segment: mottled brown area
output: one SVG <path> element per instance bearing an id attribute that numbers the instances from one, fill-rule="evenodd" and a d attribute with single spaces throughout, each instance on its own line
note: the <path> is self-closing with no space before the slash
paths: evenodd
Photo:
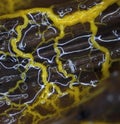
<path id="1" fill-rule="evenodd" d="M 90 24 L 87 22 L 83 24 L 82 23 L 78 23 L 72 26 L 65 27 L 65 36 L 61 39 L 58 40 L 58 45 L 54 38 L 59 36 L 60 31 L 46 13 L 42 13 L 38 12 L 34 13 L 28 13 L 26 17 L 29 19 L 28 24 L 21 32 L 22 36 L 17 43 L 17 49 L 24 53 L 21 57 L 17 53 L 13 52 L 14 47 L 15 46 L 11 45 L 12 39 L 17 38 L 18 35 L 16 30 L 16 26 L 24 24 L 24 19 L 20 18 L 4 19 L 0 19 L 0 73 L 0 99 L 0 113 L 6 112 L 4 116 L 0 116 L 0 124 L 8 124 L 7 119 L 11 121 L 11 118 L 6 116 L 7 114 L 17 112 L 24 111 L 24 107 L 28 107 L 31 111 L 25 111 L 23 116 L 19 118 L 19 114 L 17 114 L 15 124 L 17 124 L 19 119 L 21 120 L 20 121 L 24 120 L 26 124 L 31 124 L 33 120 L 37 120 L 38 115 L 41 114 L 42 119 L 37 124 L 48 124 L 46 123 L 55 124 L 78 124 L 84 122 L 95 121 L 102 122 L 100 121 L 109 122 L 120 122 L 119 116 L 120 114 L 120 106 L 119 108 L 120 100 L 120 61 L 120 38 L 120 7 L 116 4 L 114 4 L 109 7 L 103 12 L 95 19 L 95 23 L 98 28 L 97 36 L 96 34 L 95 38 L 96 42 L 100 45 L 108 49 L 111 58 L 109 62 L 111 64 L 110 71 L 110 76 L 108 79 L 102 80 L 101 79 L 103 75 L 102 72 L 102 66 L 105 61 L 105 53 L 95 47 L 90 40 L 92 34 L 90 30 Z M 21 9 L 40 7 L 52 7 L 55 14 L 61 18 L 70 15 L 76 11 L 80 10 L 82 11 L 87 10 L 98 4 L 102 0 L 68 0 L 70 1 L 64 0 L 59 1 L 53 0 L 32 0 L 30 5 Z M 45 66 L 48 75 L 47 79 L 48 83 L 51 87 L 47 89 L 44 81 L 42 80 L 46 78 L 43 72 L 45 68 L 42 69 L 37 67 L 33 67 L 32 64 L 37 63 Z M 67 92 L 67 90 L 71 88 L 71 93 L 67 93 L 62 96 L 59 95 L 58 91 L 53 87 L 57 87 L 62 92 Z M 62 69 L 69 75 L 65 76 L 60 71 L 58 65 L 61 61 Z M 73 90 L 70 86 L 70 82 L 74 75 L 76 79 L 73 83 Z M 21 58 L 27 53 L 31 55 L 32 59 L 28 57 L 29 58 Z M 104 89 L 100 94 L 94 95 L 99 89 Z M 62 115 L 62 117 L 56 116 L 52 118 L 53 113 L 57 113 L 58 115 Z M 89 99 L 82 104 L 80 100 L 85 99 Z M 4 93 L 9 92 L 10 92 L 7 97 L 7 101 Z M 89 92 L 84 92 L 84 94 L 82 94 L 84 90 L 86 91 L 86 87 L 88 87 Z M 33 119 L 32 111 L 37 115 Z M 75 92 L 74 88 L 79 91 L 75 94 L 73 93 Z M 44 103 L 44 96 L 48 103 Z M 16 103 L 10 105 L 9 100 L 13 103 Z M 44 88 L 47 92 L 42 92 Z M 76 103 L 76 99 L 81 103 Z M 68 110 L 69 106 L 72 106 L 70 110 Z M 13 87 L 13 90 L 15 86 L 15 90 L 10 91 Z M 41 99 L 36 100 L 39 96 Z M 30 107 L 35 104 L 34 108 Z M 96 96 L 93 98 L 89 97 L 91 96 Z M 49 90 L 49 93 L 47 97 L 46 96 Z M 74 96 L 79 96 L 79 101 L 77 97 Z M 59 62 L 57 64 L 57 58 Z M 27 63 L 31 62 L 31 65 Z M 52 82 L 54 85 L 52 88 Z M 57 48 L 55 45 L 56 42 Z M 17 107 L 14 106 L 17 104 Z M 80 94 L 76 94 L 79 92 Z M 54 94 L 53 96 L 50 94 Z M 40 104 L 36 104 L 37 102 Z M 62 111 L 67 110 L 64 112 Z"/>
<path id="2" fill-rule="evenodd" d="M 56 120 L 55 122 L 51 122 L 51 124 L 58 124 L 56 123 L 62 124 L 66 124 L 70 123 L 75 124 L 82 124 L 83 122 L 86 123 L 94 123 L 96 124 L 97 122 L 100 123 L 105 123 L 105 122 L 110 124 L 115 123 L 119 123 L 120 108 L 119 103 L 120 105 L 120 89 L 119 91 L 120 85 L 120 67 L 120 63 L 114 63 L 111 68 L 110 70 L 112 71 L 110 78 L 104 81 L 104 87 L 106 87 L 104 91 L 105 92 L 103 92 L 94 98 L 87 102 L 81 105 L 76 108 L 75 108 L 68 112 L 68 114 L 60 120 Z"/>

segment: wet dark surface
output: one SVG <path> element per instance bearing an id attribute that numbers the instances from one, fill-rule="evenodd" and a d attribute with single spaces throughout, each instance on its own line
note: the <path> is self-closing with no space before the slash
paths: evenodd
<path id="1" fill-rule="evenodd" d="M 90 42 L 91 32 L 89 23 L 81 24 L 81 23 L 68 27 L 66 27 L 65 32 L 66 34 L 64 38 L 59 41 L 58 46 L 60 50 L 61 54 L 59 59 L 62 61 L 63 67 L 67 72 L 76 76 L 79 83 L 92 86 L 97 84 L 96 88 L 91 88 L 90 93 L 94 93 L 94 90 L 99 90 L 100 87 L 104 87 L 104 91 L 95 97 L 81 105 L 78 106 L 68 112 L 64 117 L 60 119 L 46 120 L 42 123 L 46 123 L 57 124 L 57 123 L 64 124 L 70 123 L 77 124 L 83 121 L 95 121 L 102 122 L 100 121 L 109 122 L 120 122 L 120 106 L 119 108 L 120 100 L 120 60 L 120 8 L 117 4 L 113 4 L 113 5 L 109 7 L 95 19 L 95 23 L 98 27 L 98 31 L 95 40 L 102 46 L 108 49 L 110 54 L 110 61 L 111 65 L 110 69 L 110 77 L 102 81 L 102 85 L 97 81 L 101 81 L 102 73 L 101 71 L 104 61 L 105 54 L 99 50 L 95 48 Z M 21 57 L 15 56 L 10 43 L 11 39 L 18 37 L 15 29 L 18 24 L 20 25 L 24 23 L 22 18 L 16 18 L 12 19 L 1 19 L 1 25 L 5 25 L 0 27 L 0 51 L 5 52 L 11 53 L 7 55 L 0 52 L 0 71 L 2 72 L 0 75 L 0 97 L 3 97 L 5 93 L 15 86 L 20 80 L 21 83 L 14 93 L 10 93 L 9 95 L 13 95 L 22 93 L 24 95 L 19 95 L 14 97 L 8 96 L 10 100 L 16 103 L 22 103 L 29 102 L 34 99 L 34 97 L 40 89 L 42 84 L 43 84 L 41 76 L 42 74 L 40 69 L 32 67 L 26 69 L 28 64 L 29 60 Z M 32 53 L 33 57 L 36 62 L 40 62 L 47 66 L 47 70 L 49 75 L 48 81 L 53 82 L 58 86 L 64 91 L 68 88 L 68 83 L 72 78 L 67 78 L 58 72 L 57 64 L 55 61 L 56 54 L 54 50 L 54 38 L 59 35 L 59 30 L 54 25 L 52 21 L 45 14 L 37 13 L 32 13 L 27 15 L 29 19 L 35 19 L 36 23 L 40 22 L 40 25 L 30 24 L 22 31 L 23 38 L 17 44 L 17 48 L 25 53 Z M 90 0 L 82 1 L 73 1 L 61 0 L 60 2 L 55 0 L 50 0 L 48 3 L 48 0 L 36 0 L 38 1 L 33 0 L 33 1 L 30 7 L 48 7 L 55 4 L 53 8 L 55 14 L 61 18 L 70 14 L 74 12 L 79 8 L 81 10 L 86 10 L 96 5 L 101 0 L 88 1 Z M 58 105 L 62 108 L 71 105 L 74 101 L 73 99 L 68 97 L 62 97 Z M 39 105 L 36 110 L 44 115 L 55 111 L 52 109 L 45 109 Z M 9 108 L 9 104 L 5 100 L 1 100 L 0 103 L 1 108 L 0 111 L 1 113 Z M 42 26 L 41 22 L 42 18 L 46 18 L 45 22 L 50 22 L 47 24 Z M 37 34 L 39 30 L 43 37 L 41 37 Z M 26 74 L 23 80 L 22 77 L 24 71 Z M 27 117 L 29 121 L 32 120 L 31 117 Z M 44 36 L 46 42 L 42 42 Z M 48 30 L 47 26 L 51 26 L 49 30 Z M 80 87 L 83 91 L 85 89 L 80 86 Z"/>

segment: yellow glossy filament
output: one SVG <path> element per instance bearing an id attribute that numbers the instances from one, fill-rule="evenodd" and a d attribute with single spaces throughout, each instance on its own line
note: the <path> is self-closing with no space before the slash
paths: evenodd
<path id="1" fill-rule="evenodd" d="M 17 12 L 16 13 L 8 14 L 0 16 L 0 19 L 9 19 L 21 17 L 24 21 L 22 25 L 17 25 L 15 29 L 17 33 L 17 37 L 15 38 L 11 38 L 10 43 L 12 47 L 13 52 L 14 52 L 16 57 L 19 57 L 30 60 L 26 66 L 26 70 L 21 74 L 21 80 L 18 81 L 14 87 L 9 89 L 8 94 L 12 93 L 18 88 L 20 84 L 24 82 L 26 72 L 27 72 L 30 67 L 40 68 L 41 72 L 41 79 L 43 83 L 41 90 L 38 91 L 36 95 L 34 100 L 31 102 L 27 102 L 23 104 L 16 103 L 11 101 L 7 96 L 7 93 L 6 96 L 5 94 L 3 99 L 10 103 L 10 108 L 0 115 L 1 116 L 16 117 L 19 124 L 26 124 L 32 117 L 31 123 L 36 124 L 40 124 L 41 121 L 45 119 L 50 117 L 50 118 L 61 114 L 61 112 L 65 111 L 77 105 L 82 103 L 89 99 L 86 97 L 82 97 L 84 98 L 80 99 L 80 96 L 86 96 L 90 94 L 89 98 L 90 98 L 97 94 L 93 94 L 95 95 L 89 93 L 89 87 L 81 91 L 78 87 L 73 86 L 73 83 L 77 81 L 77 80 L 74 74 L 67 73 L 67 72 L 63 67 L 62 61 L 60 60 L 60 56 L 61 52 L 58 46 L 59 41 L 65 36 L 65 28 L 68 26 L 72 26 L 76 24 L 81 23 L 83 24 L 87 22 L 90 24 L 90 28 L 92 33 L 91 38 L 91 42 L 94 48 L 98 49 L 102 52 L 103 52 L 105 56 L 105 60 L 102 65 L 102 72 L 103 76 L 101 80 L 106 79 L 109 75 L 109 70 L 111 58 L 110 59 L 110 54 L 108 49 L 104 47 L 99 45 L 95 40 L 95 36 L 97 32 L 97 27 L 95 24 L 95 18 L 102 12 L 111 5 L 118 2 L 119 5 L 119 0 L 102 0 L 102 2 L 101 2 L 95 6 L 87 10 L 78 10 L 75 12 L 71 14 L 67 15 L 62 18 L 59 17 L 54 13 L 52 8 L 35 8 Z M 32 14 L 33 13 L 41 13 L 46 14 L 49 19 L 53 21 L 53 26 L 58 28 L 57 29 L 59 30 L 59 34 L 54 39 L 54 50 L 56 54 L 55 61 L 57 64 L 58 71 L 65 77 L 67 78 L 71 78 L 70 82 L 69 83 L 69 87 L 63 92 L 55 83 L 47 81 L 49 77 L 48 73 L 48 69 L 46 65 L 44 63 L 35 61 L 33 56 L 32 53 L 26 53 L 17 48 L 17 43 L 19 43 L 23 36 L 22 31 L 27 27 L 29 23 L 32 23 L 28 17 L 28 14 Z M 70 98 L 74 101 L 72 105 L 68 106 L 65 108 L 60 107 L 59 104 L 59 99 L 68 94 Z M 40 114 L 38 110 L 41 107 L 46 110 L 46 108 L 49 112 L 45 115 Z M 10 6 L 10 7 L 8 11 L 14 12 L 14 10 L 13 1 L 9 0 Z M 15 115 L 9 114 L 14 109 L 19 111 L 20 112 Z M 2 51 L 0 51 L 0 53 L 6 55 L 10 55 L 10 53 L 6 53 Z M 0 7 L 2 8 L 3 7 L 2 3 L 0 3 Z M 45 42 L 46 42 L 44 38 L 41 44 Z M 51 89 L 55 89 L 53 91 L 51 94 Z M 18 117 L 20 113 L 20 117 L 18 119 L 17 115 Z M 49 111 L 53 111 L 50 114 Z M 13 55 L 10 56 L 14 56 L 14 53 Z M 99 90 L 97 93 L 100 92 Z M 23 119 L 24 121 L 21 120 Z"/>

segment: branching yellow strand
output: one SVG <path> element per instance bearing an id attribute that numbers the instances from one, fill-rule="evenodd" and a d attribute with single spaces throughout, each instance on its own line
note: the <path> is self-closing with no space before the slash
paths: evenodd
<path id="1" fill-rule="evenodd" d="M 18 81 L 16 86 L 8 91 L 9 93 L 14 92 L 15 89 L 23 82 L 25 77 L 24 73 L 26 73 L 29 66 L 39 68 L 42 72 L 41 76 L 43 84 L 43 86 L 42 93 L 38 93 L 38 94 L 33 102 L 34 103 L 28 103 L 21 105 L 10 101 L 12 107 L 0 116 L 8 114 L 15 106 L 24 110 L 20 113 L 22 113 L 23 117 L 29 114 L 29 115 L 33 117 L 33 124 L 39 124 L 40 121 L 47 118 L 57 115 L 64 110 L 65 110 L 64 108 L 60 108 L 56 105 L 59 101 L 59 98 L 67 94 L 70 94 L 70 97 L 74 99 L 75 102 L 70 106 L 67 107 L 66 110 L 68 109 L 87 100 L 89 98 L 85 98 L 82 102 L 82 100 L 80 100 L 80 96 L 84 96 L 84 94 L 89 94 L 89 88 L 84 89 L 86 90 L 80 91 L 79 87 L 75 87 L 71 84 L 76 81 L 76 77 L 72 74 L 67 73 L 67 72 L 63 67 L 62 61 L 60 59 L 60 50 L 58 47 L 59 40 L 63 38 L 65 35 L 65 29 L 67 26 L 71 26 L 76 24 L 79 23 L 84 23 L 89 22 L 90 24 L 92 34 L 91 38 L 91 42 L 93 46 L 93 47 L 98 49 L 105 54 L 105 60 L 102 66 L 103 79 L 107 78 L 109 75 L 109 70 L 111 58 L 110 59 L 110 54 L 107 48 L 101 46 L 96 42 L 94 38 L 97 32 L 97 28 L 94 21 L 96 17 L 108 7 L 114 3 L 118 3 L 119 5 L 119 0 L 103 0 L 102 2 L 93 7 L 88 10 L 86 10 L 82 11 L 78 10 L 75 12 L 62 18 L 58 17 L 53 11 L 52 8 L 37 8 L 20 11 L 10 14 L 8 14 L 0 16 L 0 19 L 10 19 L 20 17 L 25 21 L 22 25 L 17 25 L 15 29 L 17 33 L 18 34 L 16 38 L 11 39 L 10 43 L 12 47 L 13 52 L 15 53 L 17 57 L 21 57 L 24 58 L 29 59 L 29 62 L 27 66 L 25 71 L 22 76 L 22 80 Z M 57 64 L 58 68 L 58 70 L 62 75 L 66 77 L 66 78 L 71 77 L 70 85 L 68 89 L 64 92 L 62 92 L 60 88 L 56 85 L 51 82 L 48 81 L 48 75 L 47 68 L 44 64 L 39 62 L 35 62 L 33 55 L 30 53 L 25 53 L 17 48 L 17 44 L 22 38 L 22 31 L 27 27 L 30 22 L 30 21 L 27 16 L 30 13 L 38 13 L 38 12 L 42 13 L 46 13 L 47 16 L 52 20 L 55 27 L 60 31 L 58 36 L 54 39 L 54 49 L 56 53 L 56 57 L 55 60 Z M 45 116 L 41 115 L 38 111 L 37 113 L 36 108 L 40 106 L 46 106 L 48 109 L 50 105 L 52 105 L 54 112 Z M 10 4 L 10 5 L 9 11 L 13 12 L 14 8 L 13 3 L 9 0 Z M 49 96 L 51 92 L 50 89 L 52 88 L 55 90 L 56 94 L 55 94 L 50 98 Z M 24 123 L 23 121 L 22 123 L 22 115 L 20 119 L 19 117 L 19 124 Z M 9 99 L 5 95 L 5 99 Z M 2 7 L 2 4 L 0 4 L 0 7 Z M 92 95 L 93 96 L 97 94 Z"/>

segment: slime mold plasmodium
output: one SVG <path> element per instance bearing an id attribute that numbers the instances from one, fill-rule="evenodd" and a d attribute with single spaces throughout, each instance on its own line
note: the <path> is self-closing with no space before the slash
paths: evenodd
<path id="1" fill-rule="evenodd" d="M 44 120 L 57 118 L 63 115 L 69 110 L 77 105 L 81 104 L 100 93 L 105 87 L 100 88 L 103 80 L 109 77 L 109 69 L 112 63 L 120 60 L 120 33 L 119 35 L 120 27 L 115 25 L 113 30 L 110 27 L 112 18 L 116 20 L 115 24 L 119 24 L 119 14 L 120 10 L 119 5 L 119 0 L 107 0 L 95 1 L 91 6 L 91 4 L 86 8 L 82 5 L 80 1 L 73 1 L 68 5 L 60 4 L 63 6 L 55 5 L 45 8 L 40 7 L 23 10 L 15 11 L 14 5 L 12 0 L 10 0 L 11 10 L 8 9 L 9 13 L 1 8 L 0 25 L 0 68 L 1 72 L 0 77 L 0 107 L 1 111 L 0 118 L 0 123 L 7 124 L 25 124 L 29 123 L 34 124 L 38 124 L 43 123 Z M 101 31 L 105 27 L 111 29 L 102 33 Z M 105 34 L 110 31 L 112 34 L 110 38 Z M 115 43 L 116 42 L 115 48 L 110 47 Z M 0 6 L 6 6 L 2 2 L 1 2 Z M 92 91 L 93 89 L 97 89 L 97 91 Z M 112 11 L 109 7 L 113 7 Z"/>
<path id="2" fill-rule="evenodd" d="M 25 0 L 27 1 L 21 0 L 16 0 L 18 1 L 14 0 L 3 0 L 5 1 L 1 1 L 0 6 L 0 14 L 12 13 L 16 11 L 17 10 L 25 8 L 29 6 L 31 2 L 31 0 Z"/>

